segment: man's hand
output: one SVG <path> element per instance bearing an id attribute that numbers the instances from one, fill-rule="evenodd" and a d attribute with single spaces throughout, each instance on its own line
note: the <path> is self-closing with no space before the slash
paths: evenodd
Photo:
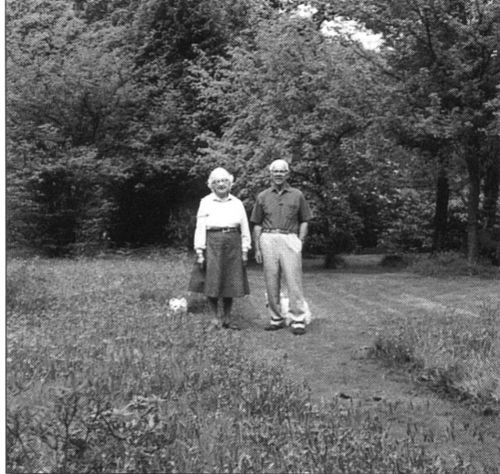
<path id="1" fill-rule="evenodd" d="M 201 270 L 204 271 L 205 269 L 205 259 L 203 253 L 204 252 L 197 252 L 197 259 L 196 261 Z"/>
<path id="2" fill-rule="evenodd" d="M 246 265 L 248 261 L 248 252 L 246 251 L 242 251 L 242 259 L 243 265 L 247 266 Z"/>
<path id="3" fill-rule="evenodd" d="M 256 249 L 255 252 L 255 259 L 258 264 L 262 264 L 263 262 L 262 254 L 260 249 Z"/>

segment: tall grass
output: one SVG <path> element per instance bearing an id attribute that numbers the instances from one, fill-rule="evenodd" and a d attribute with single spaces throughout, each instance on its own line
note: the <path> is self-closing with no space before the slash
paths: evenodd
<path id="1" fill-rule="evenodd" d="M 50 308 L 51 303 L 54 299 L 48 291 L 48 281 L 51 277 L 40 270 L 37 266 L 38 258 L 28 260 L 12 260 L 8 266 L 8 277 L 6 280 L 6 306 L 8 313 L 17 312 L 25 315 L 36 313 L 40 314 Z"/>
<path id="2" fill-rule="evenodd" d="M 498 351 L 500 340 L 499 332 L 500 316 L 500 308 L 491 304 L 485 303 L 479 309 L 479 315 L 461 313 L 449 310 L 442 313 L 430 314 L 425 317 L 408 317 L 397 327 L 389 326 L 377 336 L 374 346 L 374 355 L 397 365 L 410 366 L 419 380 L 425 381 L 436 390 L 464 399 L 472 400 L 481 406 L 500 408 L 500 355 Z"/>
<path id="3" fill-rule="evenodd" d="M 209 323 L 209 314 L 173 314 L 168 311 L 168 297 L 184 293 L 190 263 L 181 253 L 158 258 L 64 261 L 10 262 L 7 269 L 11 295 L 7 328 L 7 459 L 9 472 L 226 472 L 230 473 L 293 472 L 404 473 L 473 472 L 459 456 L 447 461 L 425 452 L 424 446 L 407 439 L 395 440 L 389 437 L 387 429 L 377 417 L 352 408 L 345 409 L 335 405 L 315 406 L 306 385 L 289 379 L 279 365 L 267 365 L 249 358 L 242 349 L 241 335 L 215 330 Z"/>

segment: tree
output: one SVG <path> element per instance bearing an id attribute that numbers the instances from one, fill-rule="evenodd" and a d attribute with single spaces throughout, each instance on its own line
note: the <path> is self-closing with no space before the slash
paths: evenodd
<path id="1" fill-rule="evenodd" d="M 137 116 L 135 104 L 143 98 L 135 83 L 131 57 L 123 47 L 122 39 L 125 29 L 105 22 L 95 23 L 90 27 L 78 16 L 69 3 L 50 0 L 39 2 L 9 2 L 7 6 L 8 33 L 7 38 L 7 177 L 9 226 L 18 230 L 15 234 L 53 254 L 68 251 L 63 247 L 98 238 L 107 229 L 100 227 L 105 225 L 111 205 L 103 190 L 103 181 L 120 172 L 120 163 L 124 156 L 128 158 L 133 144 L 127 132 Z"/>
<path id="2" fill-rule="evenodd" d="M 494 128 L 495 110 L 491 103 L 499 94 L 497 86 L 500 81 L 500 59 L 497 51 L 500 40 L 500 6 L 497 2 L 486 0 L 471 1 L 425 0 L 387 0 L 377 1 L 362 0 L 343 4 L 344 13 L 358 20 L 374 31 L 382 33 L 387 47 L 383 51 L 391 73 L 399 77 L 401 89 L 411 107 L 413 118 L 412 128 L 420 130 L 420 134 L 442 143 L 437 158 L 441 160 L 438 175 L 441 183 L 445 183 L 454 168 L 467 177 L 468 231 L 468 259 L 472 263 L 478 259 L 478 230 L 481 182 L 487 175 L 490 164 L 497 162 L 498 158 L 487 144 L 489 134 L 498 137 L 498 127 Z M 445 151 L 450 162 L 443 159 Z M 440 199 L 447 200 L 441 194 Z"/>
<path id="3" fill-rule="evenodd" d="M 273 9 L 265 5 L 256 7 L 248 0 L 160 1 L 114 0 L 107 2 L 92 0 L 69 2 L 51 0 L 35 1 L 8 1 L 7 118 L 8 162 L 11 220 L 23 215 L 21 203 L 12 201 L 30 191 L 33 199 L 41 199 L 41 194 L 28 185 L 33 176 L 61 183 L 61 192 L 68 194 L 73 187 L 64 183 L 79 179 L 78 165 L 82 171 L 92 166 L 101 185 L 102 207 L 108 215 L 100 221 L 113 228 L 100 229 L 121 243 L 145 244 L 151 234 L 157 241 L 167 241 L 165 227 L 181 227 L 171 220 L 180 212 L 178 208 L 206 190 L 198 178 L 189 175 L 197 146 L 196 137 L 200 130 L 215 122 L 205 113 L 205 124 L 198 121 L 202 116 L 195 108 L 196 94 L 184 76 L 189 64 L 203 53 L 208 68 L 237 34 L 245 30 L 250 36 L 253 17 Z M 143 231 L 140 236 L 125 222 L 133 211 Z M 70 204 L 72 197 L 49 193 L 47 198 Z M 124 199 L 124 194 L 134 192 L 141 188 L 139 200 Z M 70 229 L 65 236 L 82 235 L 77 229 Z M 74 218 L 68 225 L 77 227 L 81 220 Z M 24 220 L 29 220 L 29 208 L 25 207 Z M 62 213 L 67 211 L 54 205 L 53 209 Z M 155 222 L 149 231 L 145 221 Z M 79 165 L 74 156 L 85 157 Z M 19 222 L 18 229 L 29 227 Z M 154 219 L 146 219 L 153 211 Z M 67 176 L 60 171 L 67 167 Z"/>
<path id="4" fill-rule="evenodd" d="M 207 143 L 201 148 L 196 170 L 203 175 L 215 165 L 225 166 L 237 176 L 236 189 L 247 205 L 251 205 L 257 191 L 263 188 L 267 180 L 267 166 L 274 158 L 284 158 L 292 164 L 293 179 L 306 193 L 311 200 L 316 216 L 312 232 L 316 234 L 317 249 L 333 255 L 353 248 L 356 239 L 363 231 L 360 202 L 366 202 L 377 207 L 386 197 L 380 189 L 380 180 L 373 181 L 373 170 L 384 165 L 387 155 L 387 147 L 376 147 L 373 140 L 365 138 L 369 130 L 375 136 L 376 123 L 373 119 L 378 112 L 375 106 L 390 88 L 379 81 L 369 63 L 359 60 L 350 48 L 322 35 L 312 20 L 287 16 L 261 23 L 253 45 L 241 44 L 230 50 L 228 58 L 221 60 L 212 74 L 205 67 L 192 68 L 193 79 L 200 91 L 199 110 L 208 110 L 212 116 L 222 117 L 220 134 L 209 130 L 198 137 L 200 143 Z"/>
<path id="5" fill-rule="evenodd" d="M 134 83 L 131 57 L 118 46 L 124 28 L 104 25 L 94 28 L 87 28 L 84 22 L 77 17 L 69 5 L 63 2 L 45 0 L 44 2 L 13 2 L 8 4 L 7 71 L 7 119 L 8 141 L 11 146 L 10 163 L 15 161 L 18 147 L 25 143 L 32 147 L 28 156 L 38 164 L 44 161 L 44 155 L 53 160 L 69 148 L 87 146 L 96 148 L 100 155 L 109 155 L 111 150 L 116 154 L 123 149 L 128 137 L 127 132 L 128 124 L 136 114 L 136 104 L 143 97 Z"/>

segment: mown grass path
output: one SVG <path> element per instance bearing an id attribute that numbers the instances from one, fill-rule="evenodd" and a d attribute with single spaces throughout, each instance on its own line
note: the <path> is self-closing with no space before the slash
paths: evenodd
<path id="1" fill-rule="evenodd" d="M 321 271 L 320 261 L 304 261 L 304 290 L 314 318 L 305 336 L 294 336 L 288 329 L 270 333 L 263 330 L 268 318 L 264 300 L 265 288 L 260 267 L 250 267 L 249 274 L 252 294 L 237 304 L 236 311 L 241 316 L 244 328 L 240 336 L 248 350 L 256 356 L 283 363 L 292 376 L 299 380 L 305 379 L 311 388 L 314 399 L 320 402 L 336 398 L 350 407 L 357 407 L 361 410 L 373 410 L 388 421 L 394 435 L 412 435 L 428 440 L 430 449 L 446 454 L 453 451 L 481 453 L 490 466 L 500 466 L 500 421 L 498 416 L 484 416 L 466 404 L 444 399 L 427 388 L 412 381 L 411 376 L 400 369 L 393 369 L 367 356 L 367 348 L 372 345 L 378 331 L 387 324 L 404 323 L 405 317 L 424 316 L 430 318 L 438 312 L 449 311 L 477 314 L 482 303 L 500 304 L 500 281 L 464 277 L 440 279 L 417 276 L 404 272 L 383 273 L 368 269 L 355 269 L 340 271 Z"/>

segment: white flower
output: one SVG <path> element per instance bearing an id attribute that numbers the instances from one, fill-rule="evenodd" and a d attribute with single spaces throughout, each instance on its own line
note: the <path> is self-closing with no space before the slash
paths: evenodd
<path id="1" fill-rule="evenodd" d="M 186 298 L 182 297 L 183 298 L 171 298 L 169 301 L 169 308 L 172 312 L 177 314 L 180 313 L 185 313 L 187 310 L 187 302 Z"/>

